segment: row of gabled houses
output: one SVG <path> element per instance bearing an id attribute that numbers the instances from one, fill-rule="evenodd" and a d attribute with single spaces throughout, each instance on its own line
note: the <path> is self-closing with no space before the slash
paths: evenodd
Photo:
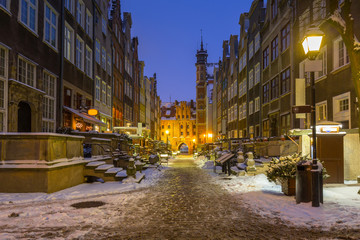
<path id="1" fill-rule="evenodd" d="M 289 129 L 307 129 L 311 127 L 310 113 L 299 114 L 292 111 L 293 106 L 310 105 L 310 74 L 305 71 L 305 62 L 308 61 L 304 53 L 301 43 L 306 31 L 312 26 L 318 26 L 330 16 L 330 5 L 335 1 L 325 0 L 289 0 L 285 1 L 281 0 L 254 0 L 249 11 L 240 15 L 240 35 L 230 35 L 230 39 L 223 42 L 223 55 L 214 71 L 213 87 L 208 91 L 208 96 L 212 96 L 211 103 L 208 99 L 206 104 L 212 106 L 212 124 L 207 126 L 208 131 L 212 131 L 217 138 L 241 138 L 276 137 L 288 134 Z M 315 72 L 316 104 L 316 121 L 332 121 L 340 123 L 344 129 L 358 128 L 359 110 L 357 106 L 358 100 L 351 77 L 351 70 L 349 57 L 343 39 L 332 26 L 328 25 L 322 28 L 325 34 L 317 60 L 322 60 L 321 71 Z M 354 35 L 360 38 L 359 24 L 360 20 L 360 1 L 352 1 L 351 11 L 354 22 Z M 336 6 L 340 11 L 344 5 L 344 1 L 338 1 Z M 207 81 L 207 85 L 212 85 L 211 81 Z"/>
<path id="2" fill-rule="evenodd" d="M 138 58 L 138 38 L 131 36 L 132 21 L 131 14 L 127 12 L 121 13 L 120 0 L 21 0 L 0 0 L 0 132 L 54 132 L 62 127 L 82 131 L 111 132 L 116 126 L 136 126 L 140 123 L 151 131 L 151 137 L 157 139 L 160 117 L 160 99 L 157 93 L 157 83 L 156 74 L 151 77 L 144 76 L 145 63 Z"/>

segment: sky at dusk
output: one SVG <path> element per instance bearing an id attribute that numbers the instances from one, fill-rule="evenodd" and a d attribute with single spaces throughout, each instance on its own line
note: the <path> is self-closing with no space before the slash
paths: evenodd
<path id="1" fill-rule="evenodd" d="M 183 100 L 188 101 L 195 98 L 196 88 L 195 90 L 196 72 L 195 66 L 196 58 L 196 50 L 200 48 L 201 36 L 200 30 L 202 29 L 204 42 L 204 46 L 208 51 L 208 62 L 218 62 L 222 54 L 222 44 L 223 40 L 229 40 L 230 35 L 239 35 L 240 29 L 238 22 L 241 13 L 249 11 L 252 0 L 150 0 L 121 0 L 121 4 L 122 12 L 130 12 L 132 16 L 132 37 L 139 37 L 139 59 L 145 61 L 145 76 L 151 77 L 156 71 L 158 83 L 158 94 L 163 102 L 168 102 L 171 95 L 171 101 L 178 100 Z"/>

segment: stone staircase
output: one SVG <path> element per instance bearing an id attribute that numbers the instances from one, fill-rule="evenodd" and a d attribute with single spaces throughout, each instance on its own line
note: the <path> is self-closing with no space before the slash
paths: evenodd
<path id="1" fill-rule="evenodd" d="M 127 178 L 128 176 L 126 170 L 125 170 L 121 167 L 116 167 L 112 164 L 112 160 L 111 156 L 107 156 L 103 155 L 105 156 L 95 156 L 91 158 L 86 158 L 87 164 L 85 165 L 84 172 L 84 176 L 92 176 L 103 179 L 105 182 L 112 181 L 121 181 Z M 136 182 L 140 182 L 145 176 L 144 174 L 138 174 L 137 172 L 136 177 Z"/>

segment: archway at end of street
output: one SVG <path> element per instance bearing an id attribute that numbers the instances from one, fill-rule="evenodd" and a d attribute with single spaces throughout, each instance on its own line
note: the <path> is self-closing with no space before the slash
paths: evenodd
<path id="1" fill-rule="evenodd" d="M 180 154 L 189 154 L 189 148 L 187 144 L 183 142 L 179 144 L 178 149 L 180 152 Z"/>

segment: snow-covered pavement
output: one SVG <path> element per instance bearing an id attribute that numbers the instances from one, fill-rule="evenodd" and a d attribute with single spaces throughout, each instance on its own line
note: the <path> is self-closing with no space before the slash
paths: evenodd
<path id="1" fill-rule="evenodd" d="M 337 239 L 341 238 L 360 239 L 359 213 L 360 205 L 359 195 L 354 194 L 355 187 L 326 188 L 324 192 L 325 202 L 320 208 L 312 208 L 310 203 L 296 205 L 294 198 L 285 196 L 280 192 L 280 187 L 267 181 L 265 175 L 238 177 L 230 177 L 212 173 L 212 162 L 197 162 L 198 168 L 191 159 L 170 160 L 169 167 L 158 169 L 149 169 L 145 171 L 146 178 L 140 184 L 115 182 L 84 184 L 51 194 L 37 193 L 10 194 L 0 193 L 0 239 L 190 239 L 329 239 Z M 74 208 L 72 204 L 83 204 L 90 201 L 103 203 L 102 206 L 90 208 Z"/>
<path id="2" fill-rule="evenodd" d="M 281 186 L 268 181 L 264 174 L 253 176 L 226 176 L 221 174 L 221 169 L 217 169 L 217 173 L 213 173 L 213 161 L 205 162 L 197 159 L 197 165 L 202 168 L 207 170 L 213 177 L 215 183 L 221 186 L 232 194 L 238 196 L 247 203 L 247 207 L 253 211 L 267 218 L 279 218 L 290 224 L 312 228 L 317 227 L 325 229 L 331 229 L 332 227 L 341 228 L 347 228 L 360 229 L 360 194 L 358 194 L 360 186 L 353 183 L 335 187 L 331 187 L 331 185 L 325 185 L 323 194 L 324 198 L 324 204 L 317 208 L 311 206 L 311 202 L 307 203 L 296 204 L 294 196 L 285 196 L 281 191 Z"/>

